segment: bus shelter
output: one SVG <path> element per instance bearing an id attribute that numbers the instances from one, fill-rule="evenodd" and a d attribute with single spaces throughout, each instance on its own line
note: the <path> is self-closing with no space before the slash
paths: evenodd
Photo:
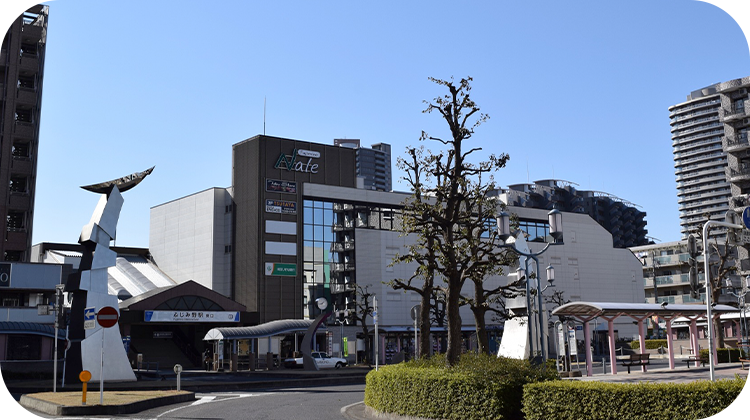
<path id="1" fill-rule="evenodd" d="M 591 335 L 589 324 L 594 318 L 605 319 L 608 324 L 608 332 L 610 364 L 611 374 L 617 374 L 617 367 L 615 349 L 614 320 L 622 316 L 627 316 L 633 319 L 637 324 L 638 328 L 641 354 L 646 352 L 645 342 L 646 338 L 644 320 L 652 316 L 658 316 L 666 321 L 667 337 L 667 346 L 670 369 L 674 369 L 675 365 L 672 337 L 672 321 L 679 317 L 687 318 L 690 323 L 690 338 L 693 350 L 698 348 L 698 337 L 697 320 L 707 318 L 706 305 L 676 304 L 658 304 L 607 302 L 572 302 L 561 306 L 552 311 L 552 316 L 563 316 L 572 317 L 583 322 L 584 342 L 587 376 L 592 376 L 592 354 L 590 345 Z M 712 310 L 714 319 L 718 319 L 722 314 L 739 311 L 735 308 L 727 305 L 715 305 Z M 714 363 L 718 363 L 715 340 L 712 350 Z M 646 372 L 646 365 L 641 365 L 642 372 Z M 709 328 L 713 328 L 713 322 L 709 322 Z M 712 329 L 712 336 L 716 338 L 716 333 Z M 696 361 L 696 366 L 700 365 L 700 361 Z"/>

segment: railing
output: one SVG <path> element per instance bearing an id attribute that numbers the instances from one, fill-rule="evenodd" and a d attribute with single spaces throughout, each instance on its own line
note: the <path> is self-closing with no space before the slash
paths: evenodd
<path id="1" fill-rule="evenodd" d="M 679 137 L 685 134 L 684 132 L 676 133 L 673 134 L 673 147 L 678 146 L 686 142 L 688 142 L 694 139 L 710 136 L 718 135 L 723 134 L 723 124 L 722 129 L 718 129 L 705 132 L 698 134 L 693 135 L 686 137 Z M 710 141 L 715 141 L 714 139 Z"/>
<path id="2" fill-rule="evenodd" d="M 699 103 L 683 106 L 676 109 L 671 112 L 670 116 L 681 112 L 688 111 L 688 110 L 696 108 L 710 105 L 718 103 L 722 102 L 721 101 L 720 99 L 715 99 L 713 100 Z"/>
<path id="3" fill-rule="evenodd" d="M 715 107 L 707 109 L 703 110 L 702 110 L 688 114 L 680 115 L 673 118 L 672 119 L 673 122 L 677 122 L 685 119 L 690 118 L 709 113 L 715 113 L 719 110 Z"/>
<path id="4" fill-rule="evenodd" d="M 682 130 L 677 127 L 673 127 L 674 131 L 679 131 L 680 135 L 690 133 L 701 130 L 707 129 L 711 127 L 719 126 L 723 126 L 723 123 L 715 122 L 710 124 L 706 124 L 701 126 L 688 129 Z"/>

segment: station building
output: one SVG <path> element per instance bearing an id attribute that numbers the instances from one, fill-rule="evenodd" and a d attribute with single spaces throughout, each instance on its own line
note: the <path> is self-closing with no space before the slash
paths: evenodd
<path id="1" fill-rule="evenodd" d="M 382 349 L 401 350 L 409 346 L 414 331 L 409 309 L 421 302 L 417 294 L 394 290 L 385 283 L 395 278 L 408 278 L 416 268 L 409 264 L 390 265 L 394 257 L 403 252 L 414 239 L 400 234 L 402 204 L 409 194 L 367 188 L 362 178 L 356 175 L 357 155 L 355 149 L 260 135 L 233 145 L 232 187 L 212 188 L 151 208 L 150 247 L 153 262 L 178 283 L 190 279 L 212 289 L 245 306 L 248 312 L 256 312 L 259 323 L 285 319 L 310 319 L 316 316 L 315 298 L 327 297 L 337 310 L 355 310 L 356 286 L 365 287 L 377 297 Z M 564 217 L 564 245 L 552 247 L 540 257 L 540 264 L 556 266 L 556 290 L 563 290 L 567 300 L 575 301 L 644 302 L 642 265 L 629 249 L 614 248 L 612 234 L 586 214 L 565 212 Z M 508 211 L 517 214 L 530 248 L 539 251 L 548 237 L 547 210 L 509 205 Z M 461 312 L 467 334 L 467 348 L 472 346 L 473 317 L 467 308 Z M 632 337 L 638 333 L 632 323 L 624 321 L 616 326 L 621 337 Z M 351 343 L 362 328 L 348 323 L 341 329 Z M 334 336 L 329 352 L 336 352 L 340 328 L 328 328 Z M 509 281 L 506 276 L 488 279 L 488 286 Z M 488 324 L 502 330 L 502 322 L 488 318 Z M 467 283 L 465 293 L 472 293 Z"/>

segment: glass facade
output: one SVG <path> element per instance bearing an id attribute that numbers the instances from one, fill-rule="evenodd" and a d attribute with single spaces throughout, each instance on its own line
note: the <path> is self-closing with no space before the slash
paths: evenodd
<path id="1" fill-rule="evenodd" d="M 526 238 L 527 242 L 551 242 L 551 238 L 549 235 L 549 225 L 543 222 L 527 221 L 519 221 L 519 227 L 522 231 L 526 233 Z"/>

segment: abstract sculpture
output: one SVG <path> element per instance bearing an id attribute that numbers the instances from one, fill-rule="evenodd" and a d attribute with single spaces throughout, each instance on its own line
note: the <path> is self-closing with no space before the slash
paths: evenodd
<path id="1" fill-rule="evenodd" d="M 136 379 L 124 348 L 119 328 L 102 328 L 98 325 L 93 329 L 84 329 L 84 308 L 94 307 L 97 313 L 102 307 L 109 306 L 119 310 L 118 297 L 108 293 L 108 267 L 115 266 L 117 254 L 109 248 L 110 242 L 116 238 L 116 227 L 124 200 L 121 192 L 132 188 L 153 171 L 153 167 L 143 172 L 136 173 L 118 179 L 81 188 L 102 194 L 89 223 L 83 227 L 79 240 L 84 249 L 78 271 L 68 277 L 65 291 L 72 295 L 72 302 L 69 332 L 70 347 L 67 353 L 67 362 L 65 378 L 68 383 L 76 383 L 79 374 L 83 369 L 91 372 L 93 378 L 100 377 L 102 351 L 106 356 L 106 366 L 102 376 L 105 381 L 135 381 Z"/>

